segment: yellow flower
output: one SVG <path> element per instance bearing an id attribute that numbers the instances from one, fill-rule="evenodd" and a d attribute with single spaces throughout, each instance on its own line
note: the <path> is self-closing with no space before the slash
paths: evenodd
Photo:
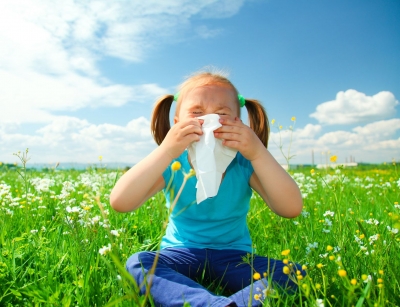
<path id="1" fill-rule="evenodd" d="M 290 273 L 290 270 L 288 266 L 284 266 L 283 269 L 283 273 L 287 275 Z"/>
<path id="2" fill-rule="evenodd" d="M 379 274 L 382 275 L 384 274 L 384 271 L 383 270 L 379 270 Z"/>
<path id="3" fill-rule="evenodd" d="M 326 249 L 328 251 L 332 251 L 333 249 L 333 247 L 329 245 L 328 245 Z"/>
<path id="4" fill-rule="evenodd" d="M 255 300 L 259 301 L 261 298 L 261 294 L 255 294 L 254 297 Z"/>
<path id="5" fill-rule="evenodd" d="M 172 163 L 171 167 L 172 171 L 178 171 L 181 167 L 181 166 L 180 162 L 176 161 Z"/>
<path id="6" fill-rule="evenodd" d="M 283 250 L 281 253 L 282 256 L 286 256 L 289 255 L 290 251 L 290 249 L 285 249 L 287 250 Z"/>
<path id="7" fill-rule="evenodd" d="M 338 156 L 334 155 L 330 157 L 330 160 L 333 164 L 334 163 L 337 161 L 337 157 Z"/>
<path id="8" fill-rule="evenodd" d="M 307 270 L 307 266 L 306 265 L 302 265 L 302 270 Z"/>
<path id="9" fill-rule="evenodd" d="M 312 168 L 310 171 L 311 174 L 314 174 L 315 172 L 314 168 L 313 170 Z"/>
<path id="10" fill-rule="evenodd" d="M 378 278 L 377 281 L 379 283 L 383 283 L 383 279 L 382 278 Z"/>
<path id="11" fill-rule="evenodd" d="M 300 280 L 304 279 L 303 278 L 303 276 L 301 275 L 297 275 L 297 279 Z"/>
<path id="12" fill-rule="evenodd" d="M 321 288 L 321 284 L 317 283 L 318 284 L 315 284 L 316 289 L 319 290 Z"/>
<path id="13" fill-rule="evenodd" d="M 284 259 L 282 262 L 285 264 L 288 264 L 289 263 L 288 259 Z"/>
<path id="14" fill-rule="evenodd" d="M 365 237 L 364 233 L 363 235 L 362 233 L 359 237 L 360 239 L 364 239 Z"/>
<path id="15" fill-rule="evenodd" d="M 260 273 L 257 272 L 253 274 L 254 281 L 255 280 L 259 280 L 261 277 Z"/>
<path id="16" fill-rule="evenodd" d="M 347 276 L 347 272 L 343 269 L 339 269 L 338 271 L 338 275 L 341 277 L 343 277 Z"/>
<path id="17" fill-rule="evenodd" d="M 350 282 L 352 285 L 356 285 L 357 284 L 357 280 L 353 278 L 353 280 L 352 278 Z"/>
<path id="18" fill-rule="evenodd" d="M 334 255 L 330 255 L 329 258 L 332 262 L 335 258 L 335 256 Z"/>
<path id="19" fill-rule="evenodd" d="M 282 129 L 282 125 L 280 125 L 279 127 L 280 131 Z"/>
<path id="20" fill-rule="evenodd" d="M 294 121 L 292 122 L 296 121 L 296 117 L 293 116 L 291 119 L 291 121 Z"/>
<path id="21" fill-rule="evenodd" d="M 101 162 L 103 158 L 104 157 L 100 155 L 98 158 L 100 162 Z"/>
<path id="22" fill-rule="evenodd" d="M 363 281 L 367 280 L 368 278 L 369 277 L 365 274 L 364 273 L 361 277 Z"/>
<path id="23" fill-rule="evenodd" d="M 321 269 L 323 266 L 323 264 L 319 263 L 318 265 L 317 263 L 317 268 Z"/>
<path id="24" fill-rule="evenodd" d="M 297 270 L 296 273 L 297 275 L 301 275 L 301 271 L 299 270 Z"/>
<path id="25" fill-rule="evenodd" d="M 271 124 L 274 125 L 275 121 L 275 119 L 272 119 Z"/>

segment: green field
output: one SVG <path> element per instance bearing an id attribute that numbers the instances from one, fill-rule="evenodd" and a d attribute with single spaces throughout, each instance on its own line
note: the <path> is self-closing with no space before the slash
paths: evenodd
<path id="1" fill-rule="evenodd" d="M 157 249 L 168 216 L 161 193 L 151 199 L 135 212 L 122 214 L 114 212 L 109 205 L 109 194 L 115 182 L 122 174 L 123 170 L 108 170 L 99 165 L 86 170 L 67 170 L 48 169 L 40 171 L 0 165 L 0 306 L 152 306 L 151 297 L 138 297 L 135 285 L 124 271 L 124 264 L 128 256 L 138 251 Z M 290 171 L 300 187 L 304 198 L 304 208 L 302 214 L 294 219 L 283 219 L 272 213 L 257 195 L 253 196 L 248 222 L 258 254 L 297 262 L 307 267 L 308 276 L 298 281 L 300 290 L 295 296 L 275 291 L 266 297 L 257 297 L 264 301 L 264 306 L 400 306 L 400 177 L 395 163 L 364 167 L 312 170 L 309 166 Z M 223 294 L 223 289 L 210 286 L 213 291 Z"/>

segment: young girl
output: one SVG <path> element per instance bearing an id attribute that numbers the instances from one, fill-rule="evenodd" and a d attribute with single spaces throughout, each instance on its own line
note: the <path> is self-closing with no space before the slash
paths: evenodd
<path id="1" fill-rule="evenodd" d="M 302 199 L 298 186 L 276 161 L 267 149 L 269 126 L 265 110 L 257 100 L 244 99 L 228 79 L 216 73 L 202 72 L 187 79 L 179 88 L 179 95 L 166 95 L 156 102 L 151 121 L 151 130 L 159 147 L 123 175 L 116 184 L 110 196 L 112 208 L 120 212 L 128 212 L 138 208 L 159 191 L 164 190 L 167 208 L 171 208 L 174 196 L 182 184 L 184 177 L 192 169 L 191 160 L 187 150 L 188 146 L 200 140 L 203 121 L 197 118 L 209 114 L 219 114 L 222 126 L 214 131 L 215 138 L 223 140 L 222 144 L 238 152 L 224 173 L 217 195 L 196 204 L 196 177 L 192 176 L 186 183 L 180 196 L 173 208 L 158 256 L 156 252 L 139 252 L 130 257 L 127 263 L 127 269 L 141 287 L 142 295 L 146 292 L 145 284 L 151 281 L 150 293 L 157 306 L 183 306 L 186 301 L 191 306 L 249 306 L 261 306 L 261 300 L 271 289 L 280 287 L 292 289 L 297 287 L 291 275 L 283 272 L 284 265 L 281 261 L 255 255 L 246 221 L 252 190 L 256 191 L 274 212 L 282 217 L 291 218 L 298 216 L 302 209 Z M 215 283 L 233 294 L 229 297 L 217 296 L 198 283 L 200 279 L 207 280 L 205 286 Z M 240 111 L 243 106 L 248 110 L 250 127 L 240 121 Z M 170 107 L 176 99 L 174 126 L 170 127 Z M 181 171 L 171 171 L 171 164 L 177 160 L 181 166 Z M 304 273 L 299 265 L 292 264 L 291 271 Z M 148 274 L 156 257 L 157 263 L 154 274 Z M 250 254 L 252 259 L 246 263 L 243 259 Z"/>

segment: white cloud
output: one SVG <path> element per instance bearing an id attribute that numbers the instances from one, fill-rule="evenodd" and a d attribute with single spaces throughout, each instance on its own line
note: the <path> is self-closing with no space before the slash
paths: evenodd
<path id="1" fill-rule="evenodd" d="M 0 91 L 0 122 L 50 122 L 55 118 L 51 111 L 74 110 L 86 107 L 113 106 L 120 106 L 131 101 L 137 102 L 154 101 L 155 97 L 168 91 L 154 84 L 132 85 L 114 84 L 103 75 L 97 66 L 98 61 L 108 56 L 115 57 L 129 61 L 142 61 L 149 51 L 161 44 L 176 40 L 190 32 L 190 18 L 195 15 L 210 18 L 229 17 L 238 11 L 244 0 L 226 1 L 211 0 L 196 2 L 187 0 L 175 1 L 86 1 L 70 0 L 55 2 L 43 0 L 0 1 Z M 203 36 L 216 35 L 215 30 L 203 30 Z"/>
<path id="2" fill-rule="evenodd" d="M 0 129 L 0 148 L 9 148 L 10 152 L 3 150 L 0 153 L 0 161 L 13 161 L 12 152 L 22 151 L 29 148 L 31 158 L 30 163 L 44 163 L 53 164 L 59 162 L 64 162 L 95 163 L 100 155 L 104 157 L 104 161 L 134 163 L 145 157 L 156 146 L 151 136 L 150 132 L 149 121 L 142 117 L 132 120 L 125 126 L 106 124 L 94 125 L 85 120 L 72 117 L 61 116 L 56 119 L 47 125 L 30 134 L 8 133 Z"/>
<path id="3" fill-rule="evenodd" d="M 342 91 L 336 95 L 336 100 L 325 102 L 317 106 L 316 111 L 309 116 L 316 119 L 317 119 L 320 124 L 351 124 L 384 119 L 393 116 L 396 112 L 395 106 L 399 104 L 395 97 L 391 92 L 383 91 L 372 96 L 368 96 L 363 93 L 350 89 L 344 92 Z"/>
<path id="4" fill-rule="evenodd" d="M 357 162 L 373 162 L 378 163 L 386 161 L 390 162 L 393 159 L 400 160 L 400 139 L 398 136 L 400 129 L 400 119 L 396 118 L 394 119 L 384 120 L 370 123 L 363 126 L 358 126 L 349 131 L 337 130 L 324 133 L 323 128 L 319 125 L 314 125 L 308 124 L 303 128 L 295 129 L 292 134 L 291 131 L 285 128 L 278 132 L 271 133 L 269 149 L 276 159 L 281 163 L 286 163 L 284 156 L 294 155 L 290 162 L 294 164 L 300 164 L 304 163 L 311 164 L 312 154 L 314 151 L 315 163 L 325 163 L 326 159 L 330 155 L 338 155 L 338 162 L 342 163 L 350 160 L 350 156 L 355 157 Z M 283 153 L 278 149 L 281 144 Z"/>

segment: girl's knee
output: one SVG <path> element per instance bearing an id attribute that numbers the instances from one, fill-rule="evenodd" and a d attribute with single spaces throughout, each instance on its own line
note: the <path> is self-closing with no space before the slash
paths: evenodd
<path id="1" fill-rule="evenodd" d="M 134 254 L 129 258 L 128 259 L 126 263 L 126 267 L 129 272 L 131 272 L 137 269 L 143 270 L 141 269 L 146 268 L 148 267 L 146 266 L 151 266 L 154 260 L 154 255 L 153 253 L 144 251 L 145 252 L 139 252 Z"/>

